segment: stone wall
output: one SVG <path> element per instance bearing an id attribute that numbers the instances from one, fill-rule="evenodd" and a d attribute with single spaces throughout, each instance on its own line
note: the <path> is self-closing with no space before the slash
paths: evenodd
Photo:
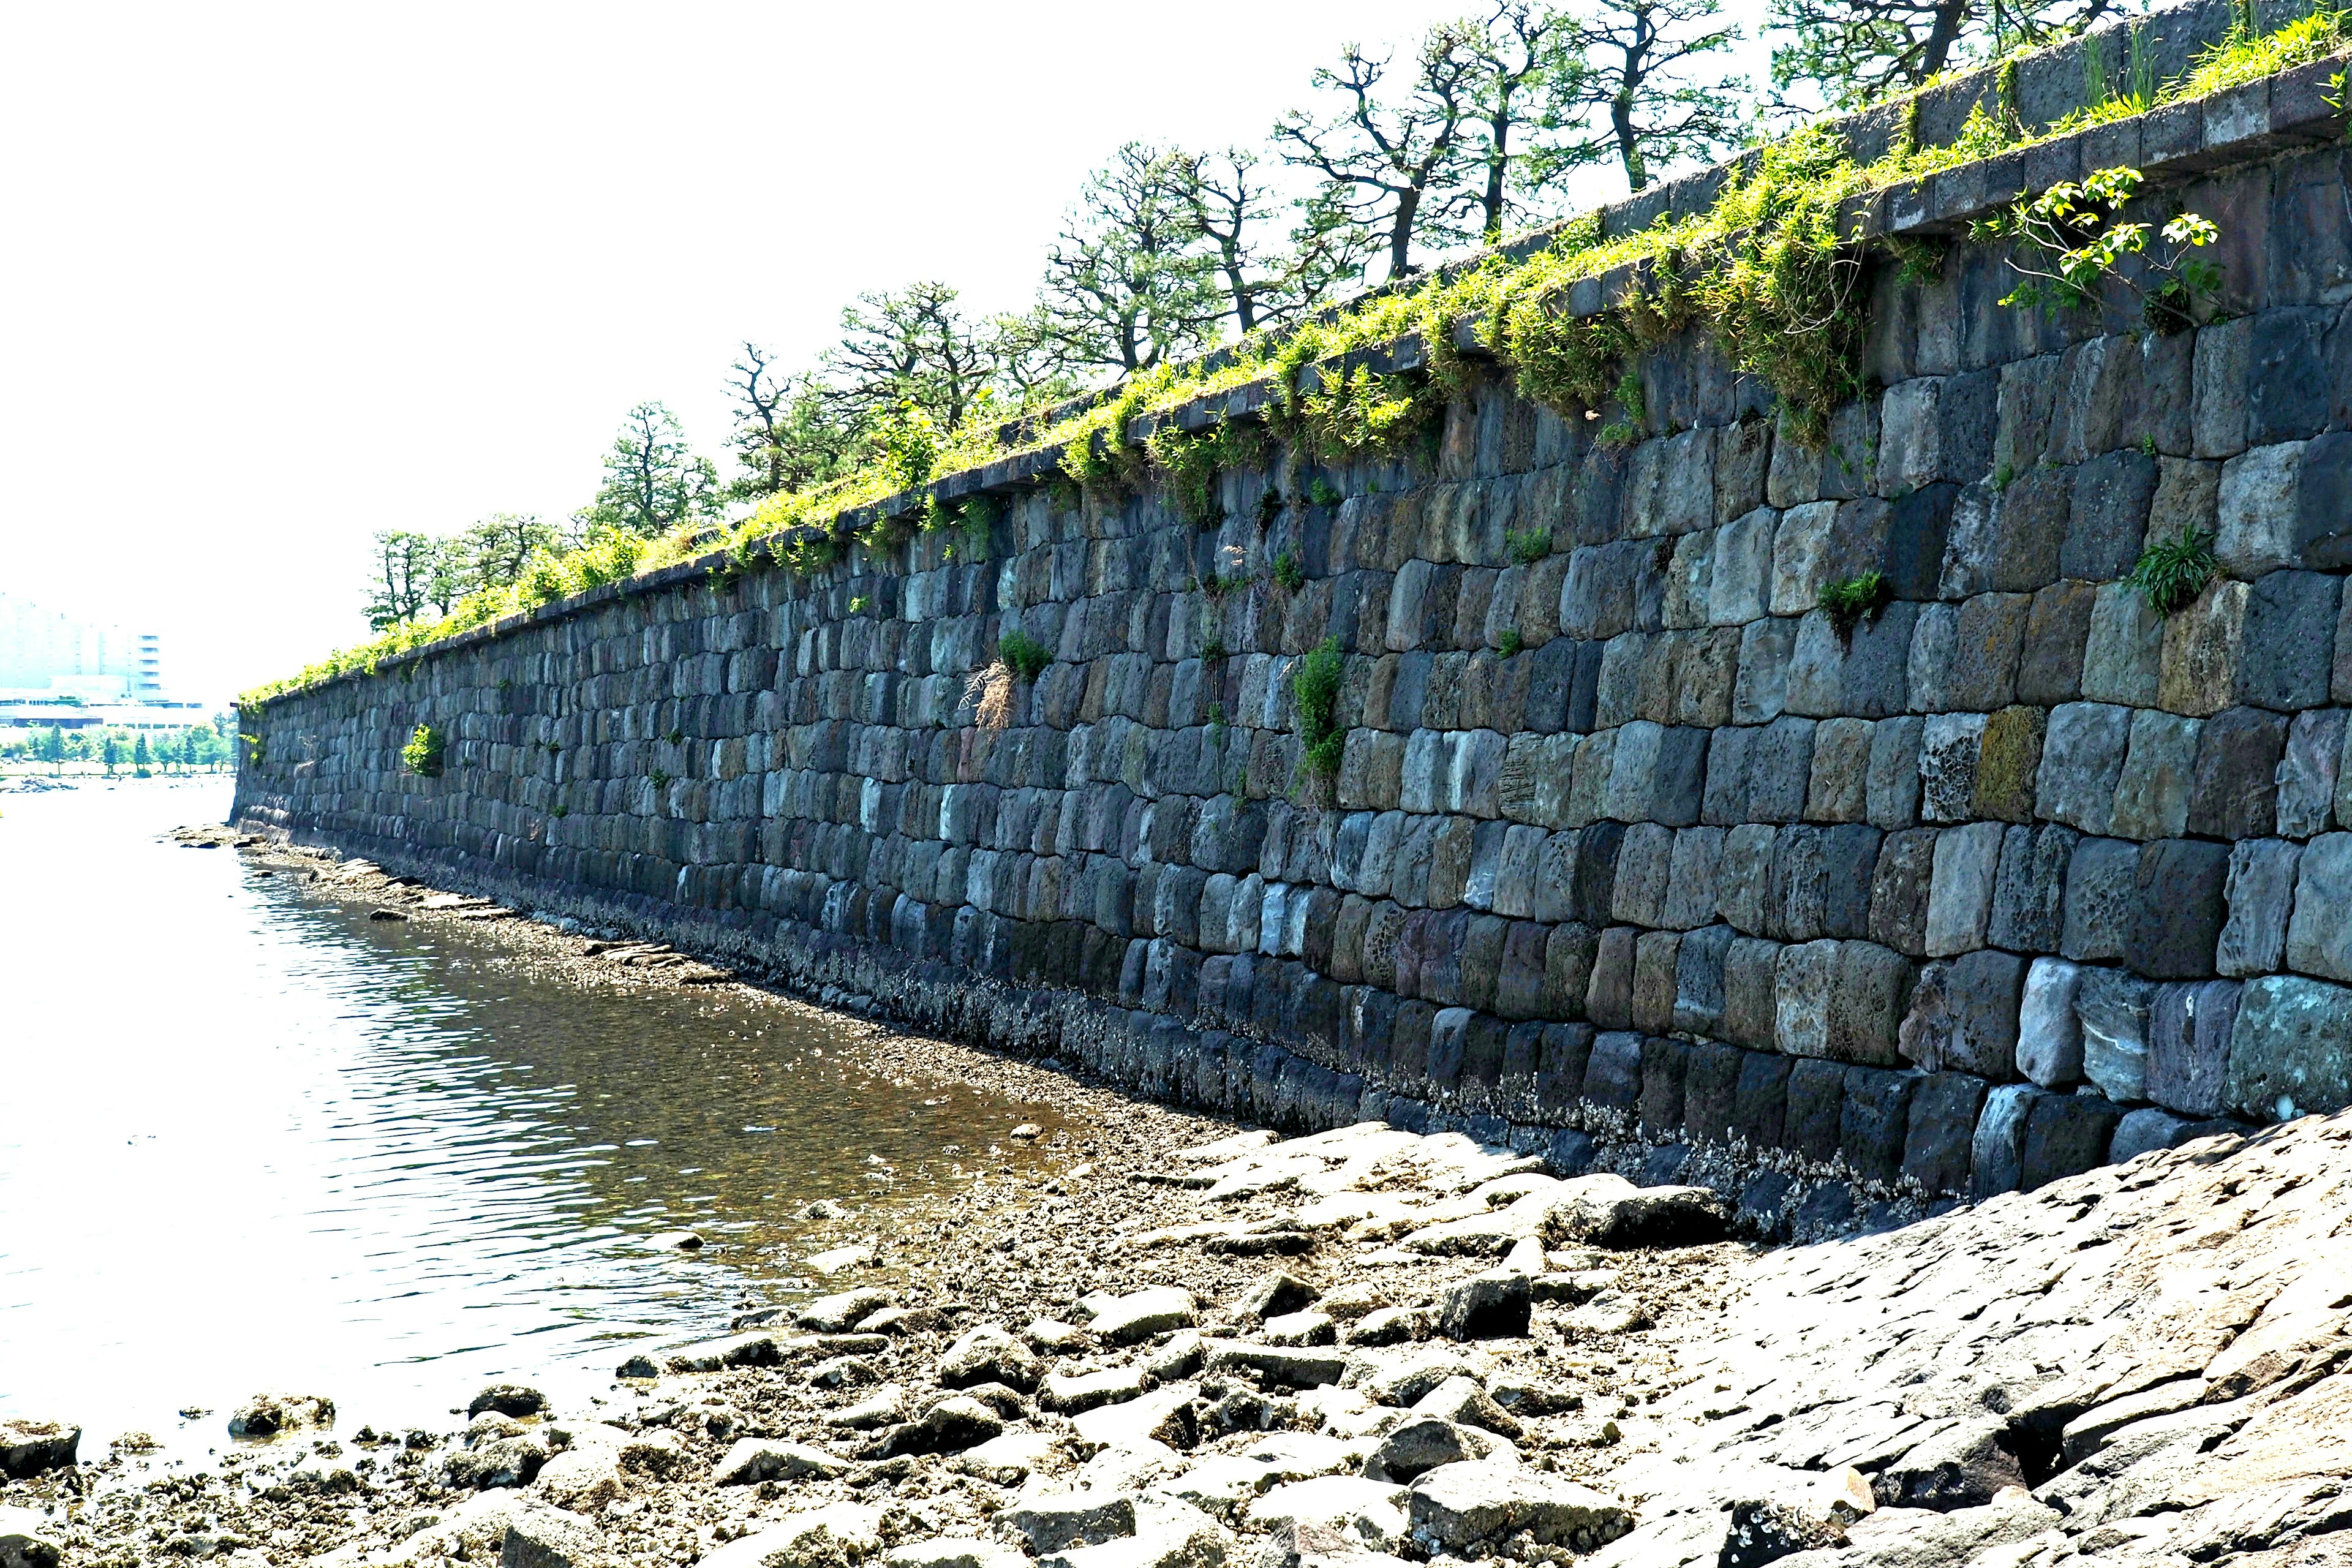
<path id="1" fill-rule="evenodd" d="M 2205 153 L 2179 195 L 2222 225 L 2229 320 L 2174 337 L 2004 308 L 2001 258 L 1961 247 L 1932 284 L 1875 278 L 1870 392 L 1811 450 L 1777 428 L 1768 395 L 1694 338 L 1643 361 L 1653 436 L 1619 446 L 1490 382 L 1454 405 L 1427 459 L 1320 469 L 1287 452 L 1222 481 L 1223 522 L 1195 528 L 1158 491 L 1076 502 L 1009 469 L 952 481 L 1005 497 L 983 558 L 950 559 L 940 533 L 802 579 L 693 564 L 563 603 L 246 713 L 262 754 L 239 774 L 239 818 L 508 897 L 679 936 L 923 1023 L 1090 1062 L 1151 1092 L 1298 1126 L 1378 1115 L 1553 1149 L 1571 1164 L 1594 1129 L 1774 1152 L 1933 1194 L 2028 1186 L 2232 1119 L 2261 1122 L 2352 1100 L 2352 773 L 2343 769 L 2352 668 L 2340 579 L 2352 553 L 2352 237 L 2341 148 L 2293 146 L 2255 126 L 2232 160 Z M 1291 677 L 1325 637 L 1346 650 L 1338 778 L 1302 787 Z M 2212 531 L 2224 575 L 2169 619 L 2122 582 L 2151 537 Z M 971 679 L 1016 626 L 1055 656 L 992 730 Z M 1845 635 L 1818 605 L 1828 584 L 1880 570 L 1895 599 Z M 403 773 L 399 750 L 420 721 L 449 737 L 443 777 Z"/>

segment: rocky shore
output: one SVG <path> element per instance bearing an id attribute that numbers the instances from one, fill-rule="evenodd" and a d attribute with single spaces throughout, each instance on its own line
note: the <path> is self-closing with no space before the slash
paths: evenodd
<path id="1" fill-rule="evenodd" d="M 206 1475 L 145 1467 L 133 1447 L 60 1464 L 63 1430 L 0 1432 L 0 1566 L 175 1562 L 846 1568 L 1393 1568 L 1398 1562 L 1653 1564 L 2221 1563 L 2274 1568 L 2352 1561 L 2352 1114 L 2198 1142 L 1905 1226 L 1799 1247 L 1741 1240 L 1735 1213 L 1709 1189 L 1549 1174 L 1532 1155 L 1370 1123 L 1286 1140 L 1129 1100 L 1035 1067 L 900 1037 L 875 1042 L 935 1069 L 1051 1079 L 1072 1127 L 1063 1165 L 1003 1171 L 940 1201 L 935 1218 L 825 1296 L 755 1306 L 723 1340 L 634 1355 L 588 1408 L 551 1409 L 527 1386 L 449 1391 L 468 1415 L 457 1433 L 344 1431 L 298 1390 L 232 1414 L 249 1436 Z M 579 963 L 686 984 L 731 984 L 686 954 L 638 963 L 596 937 L 494 916 L 492 923 Z M 310 873 L 416 919 L 462 919 L 488 906 L 368 883 L 369 871 L 309 858 Z"/>

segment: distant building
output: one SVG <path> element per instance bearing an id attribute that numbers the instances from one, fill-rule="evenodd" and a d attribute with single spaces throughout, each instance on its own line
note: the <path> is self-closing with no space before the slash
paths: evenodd
<path id="1" fill-rule="evenodd" d="M 0 701 L 53 703 L 76 700 L 87 704 L 162 702 L 166 691 L 160 635 L 151 632 L 131 632 L 103 623 L 80 620 L 16 595 L 0 591 Z"/>

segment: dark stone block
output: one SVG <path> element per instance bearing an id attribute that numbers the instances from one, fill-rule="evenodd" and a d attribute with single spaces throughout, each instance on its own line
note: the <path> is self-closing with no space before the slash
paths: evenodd
<path id="1" fill-rule="evenodd" d="M 1645 1136 L 1673 1135 L 1683 1129 L 1685 1085 L 1688 1066 L 1688 1046 L 1683 1042 L 1664 1037 L 1651 1037 L 1642 1040 L 1642 1078 L 1639 1125 Z"/>
<path id="2" fill-rule="evenodd" d="M 2059 561 L 2063 577 L 2089 582 L 2110 581 L 2128 575 L 2140 555 L 2159 470 L 2156 457 L 2127 448 L 2095 458 L 2074 468 L 2070 522 Z"/>
<path id="3" fill-rule="evenodd" d="M 2225 839 L 2270 837 L 2275 830 L 2276 768 L 2284 751 L 2289 721 L 2285 716 L 2253 707 L 2230 708 L 2206 721 L 2200 738 L 2188 819 L 2190 833 Z"/>
<path id="4" fill-rule="evenodd" d="M 2329 696 L 2340 579 L 2316 572 L 2275 570 L 2252 583 L 2246 609 L 2238 689 L 2246 701 L 2264 708 L 2292 711 L 2325 705 Z"/>
<path id="5" fill-rule="evenodd" d="M 1565 726 L 1567 731 L 1580 734 L 1590 733 L 1595 729 L 1599 687 L 1605 644 L 1598 639 L 1579 642 L 1573 684 L 1571 688 Z"/>
<path id="6" fill-rule="evenodd" d="M 1529 669 L 1526 702 L 1526 727 L 1535 733 L 1555 733 L 1565 727 L 1574 679 L 1579 643 L 1565 637 L 1554 637 L 1528 656 Z"/>
<path id="7" fill-rule="evenodd" d="M 2326 342 L 2338 313 L 2331 307 L 2294 305 L 2263 311 L 2252 319 L 2248 349 L 2247 416 L 2249 443 L 2256 446 L 2312 437 L 2326 427 L 2330 410 L 2330 379 L 2327 374 Z"/>
<path id="8" fill-rule="evenodd" d="M 1652 1151 L 1644 1160 L 1638 1184 L 1642 1186 L 1664 1186 L 1678 1183 L 1693 1152 L 1686 1143 L 1675 1142 L 1664 1145 Z"/>
<path id="9" fill-rule="evenodd" d="M 1764 727 L 1749 743 L 1748 804 L 1749 821 L 1781 824 L 1802 820 L 1810 784 L 1815 728 L 1813 721 L 1785 715 Z"/>
<path id="10" fill-rule="evenodd" d="M 1857 1208 L 1852 1187 L 1844 1182 L 1831 1182 L 1813 1190 L 1799 1206 L 1791 1221 L 1792 1234 L 1801 1241 L 1823 1238 L 1837 1234 L 1853 1224 Z"/>
<path id="11" fill-rule="evenodd" d="M 1823 829 L 1819 837 L 1820 858 L 1824 873 L 1822 891 L 1822 935 L 1844 939 L 1867 938 L 1874 875 L 1883 837 L 1881 829 L 1864 825 L 1846 824 Z"/>
<path id="12" fill-rule="evenodd" d="M 1776 837 L 1767 897 L 1768 934 L 1792 942 L 1804 942 L 1822 936 L 1832 872 L 1825 859 L 1822 830 L 1807 824 L 1783 828 Z"/>
<path id="13" fill-rule="evenodd" d="M 2238 1008 L 2240 983 L 2220 979 L 2161 985 L 2151 1016 L 2147 1044 L 2147 1090 L 2149 1100 L 2189 1117 L 2213 1117 L 2224 1110 L 2231 1040 Z"/>
<path id="14" fill-rule="evenodd" d="M 1598 950 L 1598 934 L 1591 927 L 1570 921 L 1554 928 L 1546 947 L 1545 1014 L 1552 1018 L 1571 1019 L 1586 1015 L 1591 978 Z"/>
<path id="15" fill-rule="evenodd" d="M 1431 1107 L 1420 1100 L 1400 1097 L 1390 1100 L 1386 1119 L 1392 1128 L 1423 1136 L 1432 1131 L 1433 1115 Z"/>
<path id="16" fill-rule="evenodd" d="M 1532 921 L 1513 921 L 1505 939 L 1500 973 L 1493 1004 L 1496 1011 L 1507 1018 L 1527 1019 L 1543 1016 L 1547 1010 L 1545 990 L 1547 951 L 1552 929 Z"/>
<path id="17" fill-rule="evenodd" d="M 1759 1173 L 1743 1186 L 1738 1202 L 1735 1224 L 1745 1233 L 1769 1237 L 1781 1234 L 1786 1217 L 1786 1199 L 1793 1182 L 1786 1173 L 1768 1170 Z"/>
<path id="18" fill-rule="evenodd" d="M 2060 577 L 2059 560 L 2072 512 L 2072 481 L 2064 470 L 2037 468 L 2018 475 L 2000 493 L 1994 504 L 1994 545 L 1990 585 L 1997 592 L 2032 593 Z"/>
<path id="19" fill-rule="evenodd" d="M 1780 949 L 1778 943 L 1762 939 L 1736 938 L 1726 946 L 1723 969 L 1724 1007 L 1721 1033 L 1734 1043 L 1769 1049 L 1775 1044 L 1777 1026 L 1776 964 Z"/>
<path id="20" fill-rule="evenodd" d="M 1589 1170 L 1595 1152 L 1595 1144 L 1590 1134 L 1577 1130 L 1561 1130 L 1554 1133 L 1545 1150 L 1545 1161 L 1551 1173 L 1564 1178 L 1581 1174 Z"/>
<path id="21" fill-rule="evenodd" d="M 1498 982 L 1513 922 L 1501 917 L 1470 913 L 1462 923 L 1459 1005 L 1491 1012 L 1495 1008 Z"/>
<path id="22" fill-rule="evenodd" d="M 1843 711 L 1852 716 L 1873 719 L 1905 713 L 1908 705 L 1908 656 L 1920 608 L 1916 603 L 1897 602 L 1853 628 L 1840 676 Z"/>
<path id="23" fill-rule="evenodd" d="M 1759 731 L 1751 727 L 1727 726 L 1716 731 L 1708 752 L 1706 782 L 1701 807 L 1701 821 L 1710 826 L 1731 826 L 1748 821 L 1748 772 L 1753 742 Z"/>
<path id="24" fill-rule="evenodd" d="M 2061 944 L 2064 917 L 2063 898 L 2066 874 L 2079 833 L 2056 824 L 2012 826 L 2005 830 L 1986 939 L 1994 946 L 2027 953 L 2055 952 Z"/>
<path id="25" fill-rule="evenodd" d="M 1595 1032 L 1589 1023 L 1549 1024 L 1544 1027 L 1535 1089 L 1538 1110 L 1547 1120 L 1559 1120 L 1583 1098 L 1584 1081 Z"/>
<path id="26" fill-rule="evenodd" d="M 1845 1065 L 1817 1058 L 1800 1058 L 1793 1064 L 1787 1081 L 1783 1146 L 1810 1160 L 1826 1163 L 1838 1158 L 1843 1145 L 1843 1108 Z"/>
<path id="27" fill-rule="evenodd" d="M 1724 960 L 1727 952 L 1736 934 L 1729 926 L 1715 925 L 1684 934 L 1676 950 L 1674 1005 L 1669 1027 L 1676 1033 L 1708 1037 L 1720 1037 L 1724 1031 L 1725 1004 Z"/>
<path id="28" fill-rule="evenodd" d="M 2067 579 L 2037 592 L 2030 610 L 2016 684 L 2016 697 L 2021 702 L 2046 707 L 2079 700 L 2085 647 L 2096 591 L 2092 583 Z"/>
<path id="29" fill-rule="evenodd" d="M 2226 845 L 2189 839 L 2166 839 L 2144 846 L 2138 869 L 2138 916 L 2124 957 L 2140 973 L 2158 979 L 2198 979 L 2212 974 L 2219 934 L 2228 913 L 2224 896 L 2231 852 Z"/>
<path id="30" fill-rule="evenodd" d="M 1505 1021 L 1490 1014 L 1475 1014 L 1463 1032 L 1463 1055 L 1459 1082 L 1465 1097 L 1490 1110 L 1496 1107 L 1496 1093 L 1503 1076 L 1508 1031 Z"/>
<path id="31" fill-rule="evenodd" d="M 1654 1035 L 1672 1030 L 1678 974 L 1679 931 L 1643 931 L 1636 940 L 1632 1005 L 1632 1027 L 1640 1032 Z"/>
<path id="32" fill-rule="evenodd" d="M 1846 1068 L 1841 1118 L 1841 1152 L 1848 1167 L 1863 1179 L 1889 1184 L 1898 1177 L 1905 1150 L 1912 1094 L 1919 1079 L 1914 1075 L 1884 1068 L 1858 1066 Z"/>
<path id="33" fill-rule="evenodd" d="M 1971 1150 L 1976 1124 L 1987 1092 L 1985 1081 L 1964 1072 L 1932 1073 L 1919 1079 L 1911 1102 L 1907 1133 L 1902 1158 L 1902 1174 L 1928 1193 L 1966 1193 L 1969 1186 Z"/>
<path id="34" fill-rule="evenodd" d="M 1990 472 L 1997 426 L 2000 374 L 1998 369 L 1985 369 L 1946 378 L 1938 398 L 1939 447 L 1942 470 L 1947 479 L 1967 484 Z"/>
<path id="35" fill-rule="evenodd" d="M 1649 819 L 1671 826 L 1690 826 L 1699 822 L 1706 776 L 1710 731 L 1692 726 L 1667 727 L 1661 734 Z"/>
<path id="36" fill-rule="evenodd" d="M 1744 1053 L 1735 1047 L 1710 1041 L 1693 1046 L 1689 1052 L 1684 1085 L 1683 1128 L 1689 1138 L 1719 1145 L 1729 1143 L 1736 1122 L 1739 1075 Z"/>
<path id="37" fill-rule="evenodd" d="M 2085 837 L 2075 845 L 2067 877 L 2062 949 L 2064 956 L 2081 963 L 2121 959 L 2138 917 L 2137 876 L 2141 847 L 2125 840 Z"/>
<path id="38" fill-rule="evenodd" d="M 1510 1028 L 1505 1038 L 1499 1080 L 1495 1101 L 1503 1113 L 1519 1121 L 1531 1121 L 1538 1115 L 1535 1089 L 1541 1066 L 1544 1024 L 1525 1021 Z"/>
<path id="39" fill-rule="evenodd" d="M 1401 1088 L 1417 1093 L 1427 1079 L 1433 1025 L 1437 1010 L 1425 1002 L 1412 1000 L 1399 1005 L 1391 1033 L 1390 1077 Z"/>
<path id="40" fill-rule="evenodd" d="M 1639 932 L 1634 927 L 1617 926 L 1601 931 L 1596 946 L 1587 996 L 1586 1015 L 1599 1028 L 1622 1030 L 1632 1026 L 1636 948 Z"/>
<path id="41" fill-rule="evenodd" d="M 1615 820 L 1592 823 L 1580 833 L 1573 884 L 1570 903 L 1575 920 L 1593 927 L 1606 926 L 1611 917 L 1617 859 L 1627 826 Z"/>
<path id="42" fill-rule="evenodd" d="M 1610 1032 L 1595 1036 L 1584 1076 L 1583 1100 L 1595 1109 L 1633 1118 L 1640 1104 L 1643 1046 L 1641 1037 L 1629 1032 Z"/>
<path id="43" fill-rule="evenodd" d="M 1893 593 L 1898 600 L 1927 601 L 1937 599 L 1951 517 L 1960 487 L 1948 482 L 1925 486 L 1893 502 L 1887 576 Z"/>
<path id="44" fill-rule="evenodd" d="M 1868 935 L 1873 941 L 1915 958 L 1926 953 L 1925 928 L 1932 881 L 1932 858 L 1937 829 L 1910 828 L 1889 834 L 1882 844 L 1873 876 Z"/>
<path id="45" fill-rule="evenodd" d="M 1784 1147 L 1786 1100 L 1792 1058 L 1764 1051 L 1741 1051 L 1738 1068 L 1731 1130 L 1752 1152 Z"/>
<path id="46" fill-rule="evenodd" d="M 1434 1104 L 1452 1107 L 1460 1089 L 1466 1047 L 1467 1027 L 1474 1016 L 1460 1008 L 1444 1008 L 1433 1017 L 1424 1080 Z"/>
<path id="47" fill-rule="evenodd" d="M 2086 1094 L 2041 1096 L 2034 1101 L 2026 1124 L 2019 1189 L 2029 1191 L 2104 1163 L 2122 1110 L 2100 1096 Z"/>
<path id="48" fill-rule="evenodd" d="M 2304 566 L 2335 571 L 2352 565 L 2352 432 L 2337 430 L 2312 439 L 2304 450 L 2298 489 L 2298 542 Z"/>

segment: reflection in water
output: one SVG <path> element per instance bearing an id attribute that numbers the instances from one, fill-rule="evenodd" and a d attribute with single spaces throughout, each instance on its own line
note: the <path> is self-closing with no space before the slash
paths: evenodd
<path id="1" fill-rule="evenodd" d="M 617 993 L 537 973 L 488 942 L 387 921 L 305 897 L 288 879 L 255 876 L 235 854 L 155 843 L 158 831 L 226 812 L 227 786 L 211 783 L 0 797 L 0 1411 L 79 1421 L 90 1449 L 129 1427 L 170 1436 L 180 1405 L 212 1408 L 187 1435 L 212 1443 L 225 1406 L 260 1387 L 300 1388 L 338 1398 L 346 1426 L 435 1424 L 488 1376 L 526 1375 L 563 1394 L 602 1387 L 626 1339 L 718 1331 L 747 1298 L 806 1288 L 794 1261 L 820 1247 L 890 1230 L 892 1211 L 935 1194 L 1024 1119 L 1054 1123 L 1044 1110 L 951 1086 L 897 1084 L 862 1068 L 850 1026 L 812 1011 L 727 993 Z M 697 1257 L 653 1249 L 646 1237 L 685 1227 L 713 1243 Z M 811 1201 L 831 1197 L 856 1213 L 847 1222 L 802 1218 Z"/>

